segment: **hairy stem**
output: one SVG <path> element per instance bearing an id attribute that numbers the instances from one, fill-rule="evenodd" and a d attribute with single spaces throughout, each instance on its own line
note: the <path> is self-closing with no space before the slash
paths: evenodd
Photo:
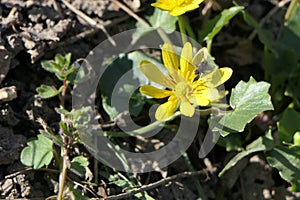
<path id="1" fill-rule="evenodd" d="M 62 128 L 60 130 L 60 134 L 62 138 L 63 144 L 61 147 L 61 156 L 63 160 L 62 163 L 60 170 L 59 185 L 59 190 L 57 199 L 60 200 L 64 199 L 63 198 L 63 194 L 66 180 L 67 176 L 68 160 L 68 147 L 67 149 L 68 141 L 67 136 L 64 132 Z M 65 107 L 65 98 L 68 84 L 66 80 L 65 79 L 63 83 L 64 87 L 64 88 L 61 94 L 61 101 L 60 106 L 63 110 Z M 60 115 L 61 121 L 65 121 L 65 116 L 62 114 Z"/>

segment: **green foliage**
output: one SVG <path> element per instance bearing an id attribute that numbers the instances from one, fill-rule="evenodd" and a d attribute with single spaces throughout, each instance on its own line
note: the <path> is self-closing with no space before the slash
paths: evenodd
<path id="1" fill-rule="evenodd" d="M 293 143 L 296 145 L 300 146 L 300 132 L 298 131 L 294 134 L 293 139 Z"/>
<path id="2" fill-rule="evenodd" d="M 60 126 L 65 133 L 66 134 L 70 136 L 74 135 L 74 134 L 78 128 L 79 129 L 86 127 L 90 121 L 91 120 L 90 115 L 91 107 L 83 107 L 81 108 L 76 110 L 68 111 L 64 109 L 60 108 L 55 108 L 56 112 L 60 114 L 64 115 L 67 120 L 68 121 L 62 121 L 60 122 Z M 70 125 L 71 123 L 71 127 Z"/>
<path id="3" fill-rule="evenodd" d="M 280 174 L 282 178 L 289 182 L 291 182 L 293 187 L 293 191 L 300 191 L 300 178 L 299 180 L 300 174 L 300 170 L 299 165 L 300 167 L 300 161 L 299 156 L 295 155 L 293 151 L 286 147 L 282 146 L 277 146 L 271 150 L 267 152 L 267 160 L 270 165 L 275 168 L 278 169 Z"/>
<path id="4" fill-rule="evenodd" d="M 292 108 L 287 108 L 283 113 L 282 117 L 278 123 L 279 136 L 279 140 L 283 142 L 292 142 L 293 136 L 297 131 L 300 131 L 300 114 L 297 112 Z"/>
<path id="5" fill-rule="evenodd" d="M 159 88 L 163 87 L 150 81 L 145 78 L 139 67 L 141 60 L 146 60 L 151 62 L 157 66 L 164 73 L 165 69 L 161 63 L 139 51 L 134 51 L 126 55 L 122 55 L 118 58 L 113 61 L 108 67 L 101 78 L 99 83 L 99 87 L 102 95 L 102 105 L 106 112 L 109 116 L 111 120 L 114 120 L 116 116 L 122 112 L 124 112 L 124 108 L 119 105 L 127 105 L 129 100 L 129 113 L 133 116 L 138 116 L 142 110 L 145 103 L 146 98 L 137 91 L 134 85 L 140 85 L 149 84 Z M 120 79 L 126 72 L 126 80 L 131 80 L 128 82 L 124 82 L 124 83 L 119 90 L 114 92 L 114 98 L 118 99 L 119 104 L 112 105 L 111 100 L 112 96 L 112 92 L 115 87 L 117 83 Z M 113 74 L 113 76 L 110 75 Z"/>
<path id="6" fill-rule="evenodd" d="M 88 200 L 91 199 L 87 197 L 83 195 L 83 194 L 82 190 L 78 189 L 70 188 L 70 190 L 72 194 L 73 199 L 78 200 Z"/>
<path id="7" fill-rule="evenodd" d="M 141 38 L 141 37 L 154 30 L 161 29 L 165 31 L 167 33 L 172 33 L 176 28 L 177 17 L 172 17 L 174 16 L 169 15 L 167 11 L 163 11 L 159 9 L 155 8 L 154 11 L 154 13 L 150 16 L 145 18 L 149 21 L 151 27 L 147 27 L 143 24 L 137 21 L 136 28 L 138 28 L 134 34 L 133 33 L 133 38 L 135 41 Z"/>
<path id="8" fill-rule="evenodd" d="M 213 18 L 212 23 L 216 22 L 215 23 L 211 31 L 210 32 L 204 39 L 207 43 L 207 46 L 211 46 L 209 45 L 212 44 L 213 39 L 221 30 L 233 17 L 244 9 L 244 7 L 240 6 L 236 6 L 228 9 L 224 9 L 221 13 L 219 17 L 218 15 L 214 20 Z M 211 27 L 212 27 L 212 25 L 208 26 Z"/>
<path id="9" fill-rule="evenodd" d="M 271 131 L 270 131 L 264 136 L 262 136 L 257 139 L 248 145 L 247 145 L 245 150 L 239 153 L 230 160 L 222 170 L 219 174 L 219 176 L 221 176 L 227 171 L 236 165 L 236 163 L 245 157 L 253 153 L 263 151 L 272 149 L 274 144 L 273 143 L 273 139 L 271 135 Z"/>
<path id="10" fill-rule="evenodd" d="M 57 78 L 63 81 L 68 79 L 70 81 L 72 80 L 70 75 L 75 72 L 76 72 L 76 70 L 73 63 L 72 65 L 70 62 L 71 62 L 71 55 L 70 53 L 64 56 L 63 57 L 60 53 L 56 55 L 54 60 L 43 61 L 42 63 L 42 67 L 46 70 L 53 73 L 57 76 Z"/>
<path id="11" fill-rule="evenodd" d="M 53 157 L 53 148 L 52 150 L 53 143 L 51 140 L 42 135 L 37 135 L 37 139 L 27 142 L 28 146 L 23 149 L 21 153 L 21 161 L 24 165 L 29 166 L 33 166 L 34 169 L 38 169 L 44 166 L 45 165 L 49 165 Z"/>
<path id="12" fill-rule="evenodd" d="M 270 84 L 263 82 L 257 82 L 252 76 L 248 82 L 240 81 L 232 91 L 230 99 L 230 105 L 233 110 L 226 112 L 224 116 L 221 117 L 221 119 L 215 118 L 215 120 L 219 120 L 218 124 L 221 124 L 223 131 L 220 133 L 224 136 L 228 135 L 231 132 L 239 132 L 243 131 L 246 125 L 255 118 L 256 115 L 264 111 L 269 110 L 274 110 L 271 102 L 271 98 L 268 92 Z"/>
<path id="13" fill-rule="evenodd" d="M 242 145 L 242 139 L 240 135 L 241 134 L 236 133 L 232 133 L 224 137 L 220 137 L 218 141 L 218 145 L 219 145 L 226 148 L 226 151 L 235 151 L 233 150 L 239 151 L 243 150 Z"/>
<path id="14" fill-rule="evenodd" d="M 136 189 L 136 186 L 141 186 L 138 179 L 136 179 L 133 175 L 129 174 L 127 175 L 129 176 L 128 178 L 123 175 L 122 174 L 118 172 L 117 174 L 113 175 L 108 175 L 108 179 L 110 182 L 110 184 L 114 184 L 121 188 L 133 188 L 133 191 L 135 187 Z M 134 196 L 136 199 L 147 200 L 153 200 L 155 199 L 150 196 L 149 196 L 147 192 L 142 192 L 134 195 Z"/>
<path id="15" fill-rule="evenodd" d="M 78 173 L 82 176 L 85 176 L 86 171 L 86 167 L 90 164 L 89 163 L 87 158 L 83 156 L 78 156 L 74 158 L 73 158 L 71 162 L 71 169 L 75 170 Z"/>
<path id="16" fill-rule="evenodd" d="M 299 143 L 299 135 L 300 127 L 299 125 L 300 115 L 298 111 L 300 94 L 299 89 L 300 83 L 299 79 L 300 73 L 300 66 L 299 62 L 300 56 L 300 27 L 299 23 L 300 9 L 300 4 L 297 2 L 294 6 L 290 16 L 281 29 L 281 33 L 276 37 L 269 32 L 261 28 L 259 25 L 251 16 L 244 12 L 244 18 L 247 23 L 255 28 L 260 40 L 265 46 L 265 56 L 264 60 L 265 74 L 265 78 L 271 82 L 271 87 L 270 91 L 275 109 L 275 114 L 281 116 L 277 124 L 278 130 L 278 141 L 276 141 L 277 146 L 271 149 L 266 152 L 267 160 L 271 166 L 279 170 L 281 177 L 292 184 L 294 191 L 300 191 L 299 183 L 300 169 L 299 157 L 300 153 Z"/>
<path id="17" fill-rule="evenodd" d="M 41 85 L 41 86 L 36 89 L 36 90 L 41 97 L 45 99 L 54 97 L 58 95 L 62 92 L 63 88 L 64 87 L 60 87 L 60 89 L 58 90 L 54 87 L 53 86 Z"/>

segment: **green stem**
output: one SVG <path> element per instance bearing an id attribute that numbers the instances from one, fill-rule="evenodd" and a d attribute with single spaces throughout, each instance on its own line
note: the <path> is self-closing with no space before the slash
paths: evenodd
<path id="1" fill-rule="evenodd" d="M 187 18 L 185 17 L 187 16 L 182 16 L 183 21 L 184 25 L 184 26 L 186 29 L 188 36 L 195 40 L 196 40 L 196 36 Z"/>
<path id="2" fill-rule="evenodd" d="M 178 16 L 178 22 L 181 35 L 183 46 L 187 41 L 186 30 L 184 24 L 184 20 L 183 16 Z"/>
<path id="3" fill-rule="evenodd" d="M 208 40 L 207 43 L 207 48 L 209 55 L 211 53 L 212 41 L 213 40 Z"/>
<path id="4" fill-rule="evenodd" d="M 198 193 L 202 200 L 207 200 L 207 198 L 199 181 L 196 177 L 193 177 L 193 180 L 196 186 Z M 185 160 L 189 171 L 194 172 L 195 170 L 192 164 L 191 163 L 189 158 L 186 152 L 183 155 L 183 156 Z"/>

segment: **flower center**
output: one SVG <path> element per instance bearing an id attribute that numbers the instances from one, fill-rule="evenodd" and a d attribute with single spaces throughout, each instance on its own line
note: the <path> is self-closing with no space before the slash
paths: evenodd
<path id="1" fill-rule="evenodd" d="M 184 82 L 180 82 L 178 83 L 177 83 L 174 90 L 173 91 L 177 97 L 182 98 L 182 97 L 186 97 L 192 92 L 192 88 L 191 87 L 188 83 Z"/>

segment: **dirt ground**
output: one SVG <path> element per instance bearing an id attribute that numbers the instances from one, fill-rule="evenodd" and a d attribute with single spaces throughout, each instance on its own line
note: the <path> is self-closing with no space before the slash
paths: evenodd
<path id="1" fill-rule="evenodd" d="M 1 95 L 7 95 L 0 104 L 0 198 L 7 199 L 23 198 L 28 199 L 43 199 L 56 195 L 58 184 L 58 174 L 49 170 L 33 170 L 21 164 L 20 159 L 20 153 L 29 138 L 35 137 L 42 126 L 37 119 L 42 118 L 53 130 L 58 128 L 59 117 L 53 108 L 58 106 L 58 99 L 41 100 L 35 89 L 42 84 L 57 85 L 58 81 L 53 74 L 47 72 L 41 68 L 41 61 L 54 58 L 57 53 L 65 54 L 71 52 L 73 61 L 86 57 L 89 51 L 110 35 L 114 35 L 130 28 L 134 28 L 136 21 L 117 4 L 113 1 L 97 0 L 90 1 L 78 0 L 69 1 L 49 0 L 30 0 L 26 1 L 18 0 L 0 0 L 0 88 L 7 88 L 1 91 Z M 217 174 L 226 161 L 233 156 L 234 152 L 227 153 L 223 147 L 216 147 L 205 160 L 200 160 L 197 156 L 199 146 L 195 143 L 189 149 L 187 153 L 195 170 L 203 169 L 208 173 L 197 176 L 179 179 L 159 185 L 153 189 L 148 190 L 148 194 L 155 199 L 199 199 L 195 179 L 199 179 L 204 192 L 208 199 L 248 200 L 258 199 L 286 199 L 293 200 L 300 199 L 300 194 L 293 193 L 289 184 L 280 178 L 278 171 L 272 169 L 260 155 L 251 156 L 239 162 L 237 166 L 220 179 Z M 235 86 L 239 80 L 248 80 L 251 75 L 258 80 L 263 80 L 262 62 L 263 47 L 258 40 L 252 28 L 245 23 L 241 17 L 237 16 L 219 35 L 214 43 L 212 52 L 220 66 L 232 66 L 234 74 L 227 86 Z M 94 185 L 84 184 L 84 179 L 77 177 L 82 183 L 78 188 L 83 191 L 86 196 L 92 198 L 100 198 L 121 193 L 123 189 L 116 185 L 107 183 L 107 179 L 99 173 L 95 175 L 93 170 L 96 162 L 84 149 L 83 152 L 89 157 L 91 173 L 99 180 L 91 180 L 102 184 Z M 167 168 L 157 172 L 136 175 L 142 184 L 146 185 L 183 172 L 190 171 L 183 156 Z M 245 6 L 247 11 L 260 21 L 276 6 L 277 0 L 241 0 L 237 3 Z M 132 11 L 142 17 L 151 14 L 150 1 L 142 0 L 118 0 Z M 287 6 L 283 6 L 273 15 L 266 20 L 263 26 L 276 34 Z M 258 117 L 250 126 L 257 132 L 257 137 L 265 132 L 267 125 Z M 210 18 L 218 13 L 218 8 L 228 8 L 231 4 L 226 1 L 219 0 L 206 16 Z M 199 11 L 187 13 L 192 25 L 200 30 L 200 25 L 205 17 L 198 19 Z M 99 171 L 117 173 L 100 163 L 98 163 Z M 70 8 L 82 11 L 88 19 L 75 12 Z M 95 28 L 94 21 L 101 25 Z M 70 172 L 71 177 L 77 176 Z M 67 4 L 71 2 L 71 8 Z"/>

